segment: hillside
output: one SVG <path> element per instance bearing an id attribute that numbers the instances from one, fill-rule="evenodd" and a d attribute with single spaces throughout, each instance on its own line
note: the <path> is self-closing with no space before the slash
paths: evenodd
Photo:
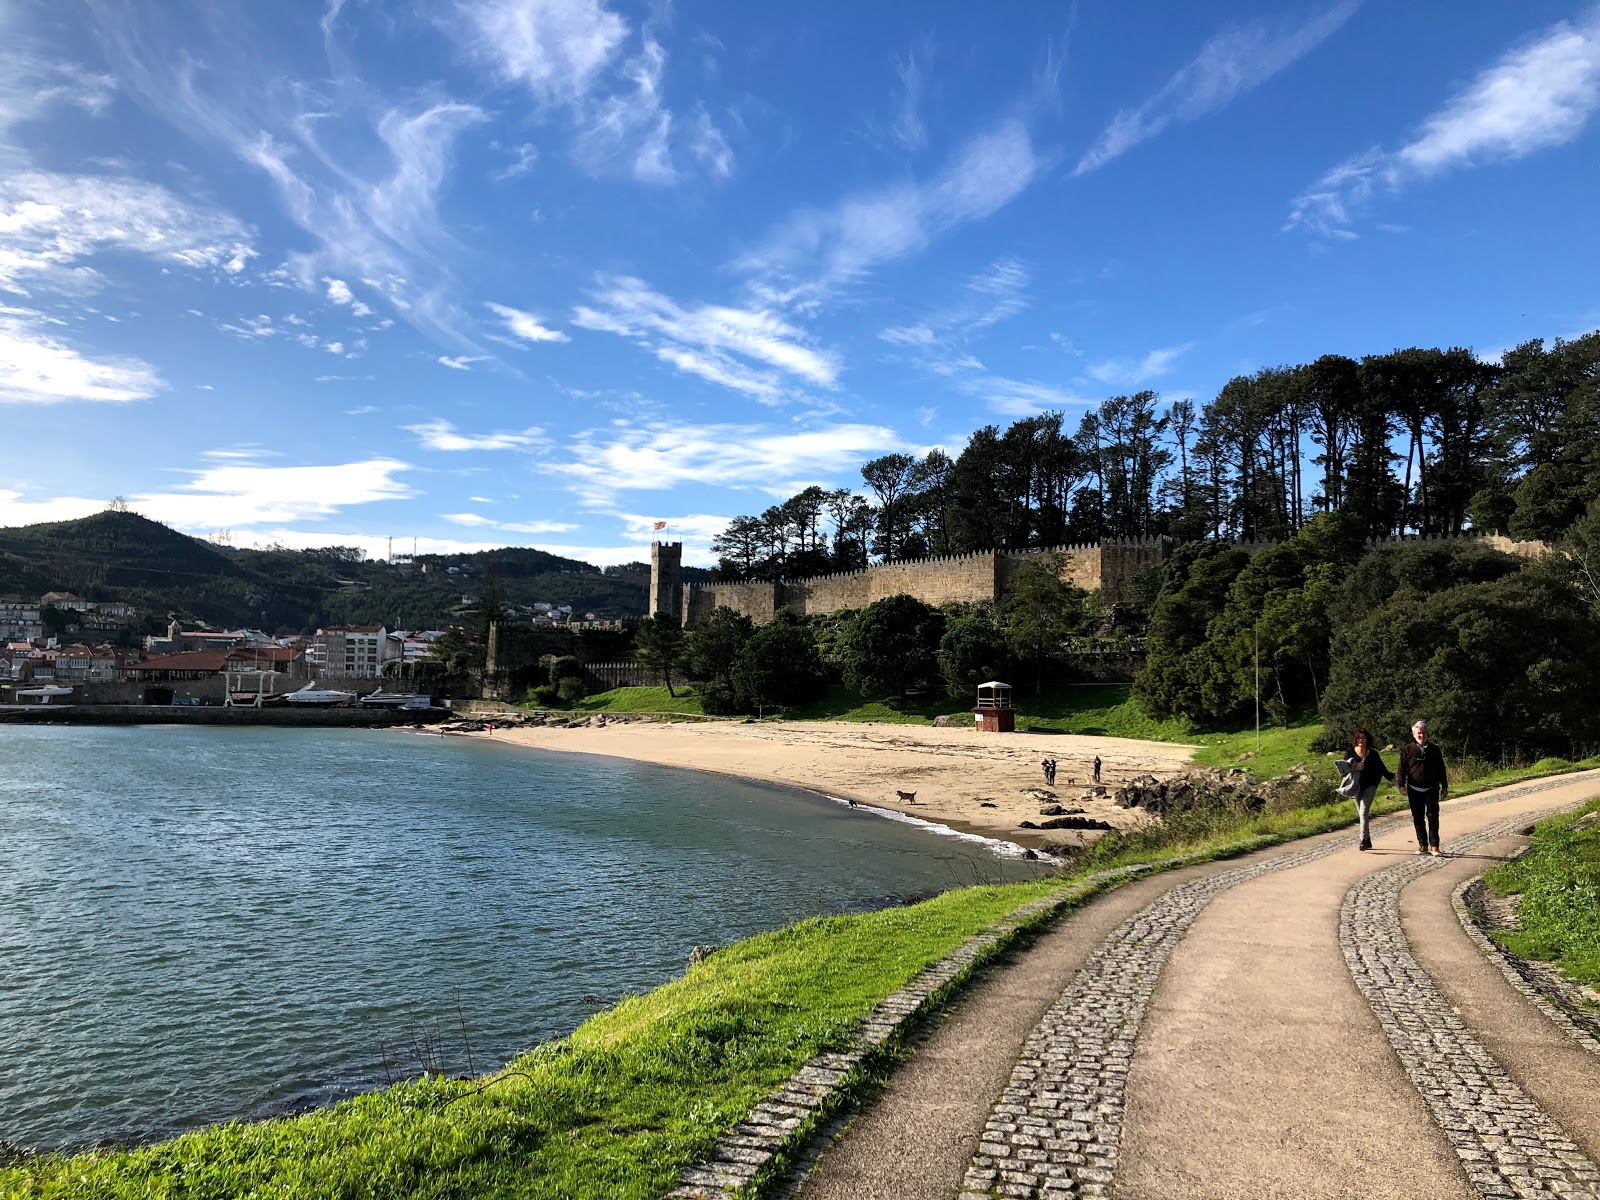
<path id="1" fill-rule="evenodd" d="M 628 615 L 643 615 L 647 586 L 635 570 L 604 572 L 590 564 L 527 548 L 508 548 L 460 556 L 420 556 L 409 573 L 384 561 L 365 561 L 346 550 L 234 550 L 192 538 L 134 513 L 107 511 L 76 520 L 0 529 L 0 593 L 40 594 L 52 590 L 70 591 L 92 599 L 130 601 L 158 615 L 171 611 L 221 625 L 250 625 L 274 631 L 305 631 L 329 623 L 380 624 L 403 628 L 433 627 L 449 622 L 465 595 L 479 590 L 490 567 L 498 568 L 509 604 L 570 604 L 577 610 L 604 608 Z"/>

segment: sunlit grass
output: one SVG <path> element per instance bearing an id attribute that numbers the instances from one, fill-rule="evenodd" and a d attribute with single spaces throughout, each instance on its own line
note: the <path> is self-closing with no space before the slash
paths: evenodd
<path id="1" fill-rule="evenodd" d="M 1518 931 L 1496 934 L 1509 950 L 1525 957 L 1554 963 L 1571 979 L 1600 988 L 1600 798 L 1577 811 L 1538 822 L 1530 849 L 1521 858 L 1490 871 L 1484 879 L 1499 894 L 1522 896 L 1518 911 Z"/>

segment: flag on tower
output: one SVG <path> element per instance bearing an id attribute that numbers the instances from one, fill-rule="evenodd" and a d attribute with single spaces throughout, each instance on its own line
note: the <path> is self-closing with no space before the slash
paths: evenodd
<path id="1" fill-rule="evenodd" d="M 655 531 L 659 531 L 665 529 L 668 523 L 666 520 L 658 520 L 654 522 L 653 527 Z"/>

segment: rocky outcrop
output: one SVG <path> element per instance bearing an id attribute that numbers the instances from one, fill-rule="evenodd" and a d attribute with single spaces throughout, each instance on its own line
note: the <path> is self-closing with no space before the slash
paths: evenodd
<path id="1" fill-rule="evenodd" d="M 1112 792 L 1112 801 L 1120 808 L 1139 808 L 1163 816 L 1202 809 L 1221 809 L 1244 814 L 1292 807 L 1313 781 L 1309 772 L 1299 767 L 1287 774 L 1260 784 L 1242 768 L 1214 768 L 1189 772 L 1162 780 L 1150 775 L 1137 776 Z"/>

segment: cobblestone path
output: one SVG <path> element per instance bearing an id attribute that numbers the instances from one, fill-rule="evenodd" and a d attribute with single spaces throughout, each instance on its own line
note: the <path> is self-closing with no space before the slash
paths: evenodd
<path id="1" fill-rule="evenodd" d="M 1413 956 L 1401 926 L 1400 895 L 1407 884 L 1439 865 L 1439 860 L 1419 857 L 1361 879 L 1348 892 L 1340 914 L 1340 943 L 1355 982 L 1372 1007 L 1402 1065 L 1456 1153 L 1473 1187 L 1484 1197 L 1562 1196 L 1600 1199 L 1600 1171 L 1517 1084 L 1465 1026 Z M 1528 823 L 1528 816 L 1499 821 L 1454 841 L 1451 850 L 1465 850 L 1511 834 Z"/>
<path id="2" fill-rule="evenodd" d="M 1348 848 L 1347 839 L 1331 838 L 1318 845 L 1178 885 L 1117 929 L 1086 963 L 1028 1039 L 1006 1087 L 986 1123 L 979 1148 L 968 1166 L 959 1199 L 1111 1196 L 1121 1141 L 1128 1072 L 1139 1028 L 1167 957 L 1208 903 L 1223 891 L 1271 873 L 1301 866 Z M 1540 1193 L 1600 1198 L 1588 1174 L 1594 1168 L 1544 1118 L 1567 1191 Z M 1507 791 L 1494 792 L 1449 806 L 1454 813 L 1573 783 L 1571 776 Z M 1500 837 L 1534 819 L 1525 815 L 1494 826 Z M 1406 872 L 1424 871 L 1437 860 L 1422 857 L 1403 865 Z M 1518 1196 L 1516 1191 L 1486 1191 L 1486 1196 Z M 1432 1003 L 1448 1009 L 1434 991 Z M 1398 903 L 1395 899 L 1395 926 L 1398 931 Z"/>
<path id="3" fill-rule="evenodd" d="M 1345 838 L 1177 885 L 1116 930 L 1082 968 L 1027 1041 L 1011 1077 L 984 1130 L 980 1146 L 967 1171 L 960 1200 L 992 1196 L 1015 1197 L 1109 1196 L 1118 1156 L 1127 1076 L 1138 1028 L 1167 956 L 1209 901 L 1223 891 L 1266 874 L 1299 866 L 1349 847 Z"/>

